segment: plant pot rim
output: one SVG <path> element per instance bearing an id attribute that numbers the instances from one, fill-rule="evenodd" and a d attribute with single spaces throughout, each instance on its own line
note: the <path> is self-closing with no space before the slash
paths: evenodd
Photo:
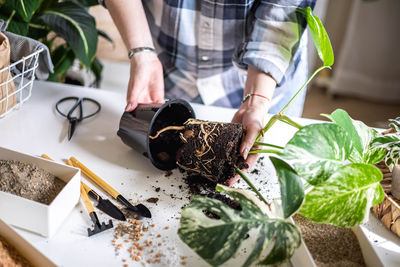
<path id="1" fill-rule="evenodd" d="M 173 167 L 169 164 L 162 163 L 161 161 L 156 160 L 152 153 L 150 144 L 150 140 L 149 136 L 151 135 L 153 128 L 153 127 L 159 116 L 165 110 L 172 105 L 178 104 L 184 106 L 192 116 L 193 117 L 188 117 L 187 119 L 191 118 L 195 118 L 195 113 L 191 105 L 186 100 L 180 99 L 172 99 L 174 100 L 169 100 L 165 102 L 162 106 L 160 106 L 152 118 L 149 125 L 146 141 L 147 155 L 153 165 L 159 169 L 164 170 L 170 170 L 176 168 L 176 162 Z"/>

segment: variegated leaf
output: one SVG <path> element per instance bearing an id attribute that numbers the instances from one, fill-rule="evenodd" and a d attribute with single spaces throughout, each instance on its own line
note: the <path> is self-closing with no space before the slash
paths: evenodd
<path id="1" fill-rule="evenodd" d="M 244 264 L 247 266 L 259 258 L 263 251 L 269 248 L 270 250 L 269 256 L 263 260 L 263 263 L 275 264 L 285 261 L 293 254 L 295 249 L 300 245 L 301 235 L 296 227 L 283 219 L 275 218 L 269 218 L 263 210 L 266 206 L 259 201 L 252 195 L 241 189 L 234 189 L 218 185 L 216 189 L 229 195 L 241 204 L 241 210 L 236 210 L 217 200 L 200 196 L 195 196 L 191 203 L 183 209 L 178 234 L 180 238 L 200 256 L 210 264 L 215 266 L 224 263 L 236 253 L 242 243 L 247 237 L 250 231 L 257 234 L 256 240 L 251 249 L 251 253 Z M 204 211 L 211 212 L 219 217 L 218 219 L 211 219 L 204 214 Z"/>
<path id="2" fill-rule="evenodd" d="M 382 180 L 382 174 L 379 169 L 371 165 L 360 163 L 355 163 L 344 166 L 339 169 L 324 183 L 315 187 L 306 195 L 305 200 L 299 212 L 309 219 L 316 222 L 330 224 L 342 227 L 353 227 L 363 222 L 371 207 L 380 203 L 384 197 L 384 192 L 379 182 Z"/>
<path id="3" fill-rule="evenodd" d="M 275 157 L 270 157 L 271 160 L 275 168 L 280 186 L 282 205 L 283 212 L 284 218 L 288 218 L 298 210 L 303 202 L 304 198 L 304 193 L 303 184 L 300 178 L 297 174 L 287 163 L 280 159 Z"/>
<path id="4" fill-rule="evenodd" d="M 285 147 L 281 155 L 286 160 L 292 165 L 300 177 L 304 178 L 311 184 L 316 185 L 324 181 L 338 168 L 342 166 L 344 160 L 348 159 L 351 151 L 351 143 L 346 132 L 342 128 L 337 125 L 329 123 L 323 123 L 321 124 L 312 124 L 304 127 L 298 131 Z"/>
<path id="5" fill-rule="evenodd" d="M 338 125 L 345 129 L 349 136 L 353 144 L 353 150 L 351 156 L 354 162 L 362 163 L 375 164 L 379 162 L 384 158 L 385 154 L 385 149 L 377 148 L 372 148 L 371 144 L 374 138 L 378 135 L 377 131 L 365 125 L 363 122 L 352 119 L 347 112 L 341 109 L 336 109 L 332 114 L 328 115 L 324 115 Z"/>

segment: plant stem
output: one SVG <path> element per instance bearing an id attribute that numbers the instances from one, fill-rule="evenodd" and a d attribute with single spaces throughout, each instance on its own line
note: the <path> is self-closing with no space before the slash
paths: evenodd
<path id="1" fill-rule="evenodd" d="M 277 150 L 271 150 L 273 149 L 269 150 L 262 149 L 258 150 L 252 150 L 248 152 L 249 155 L 252 154 L 267 153 L 280 154 L 281 152 Z"/>
<path id="2" fill-rule="evenodd" d="M 330 66 L 323 66 L 314 71 L 314 72 L 311 76 L 306 82 L 297 92 L 292 98 L 279 113 L 281 114 L 285 114 L 284 113 L 290 105 L 294 100 L 300 93 L 311 81 L 314 78 L 317 73 L 326 68 L 329 68 L 330 70 Z"/>
<path id="3" fill-rule="evenodd" d="M 247 184 L 257 195 L 269 208 L 269 204 L 264 198 L 261 194 L 251 182 L 239 168 L 236 168 L 236 172 L 240 175 Z"/>
<path id="4" fill-rule="evenodd" d="M 9 24 L 14 16 L 16 12 L 17 11 L 13 10 L 10 16 L 7 20 L 7 22 L 6 20 L 7 24 Z"/>
<path id="5" fill-rule="evenodd" d="M 279 118 L 279 120 L 292 126 L 298 129 L 300 129 L 304 127 L 292 120 L 288 117 L 284 115 L 281 115 Z"/>
<path id="6" fill-rule="evenodd" d="M 280 115 L 273 115 L 264 128 L 261 133 L 257 136 L 256 141 L 257 142 L 264 134 L 266 132 L 270 129 L 277 120 L 279 116 Z"/>
<path id="7" fill-rule="evenodd" d="M 267 143 L 260 142 L 256 141 L 254 144 L 254 146 L 267 146 L 276 148 L 280 149 L 284 149 L 285 148 L 280 146 Z"/>
<path id="8" fill-rule="evenodd" d="M 39 29 L 46 29 L 46 26 L 42 25 L 35 24 L 33 23 L 29 23 L 29 27 Z"/>
<path id="9" fill-rule="evenodd" d="M 306 182 L 304 185 L 304 191 L 305 191 L 311 187 L 312 185 Z"/>

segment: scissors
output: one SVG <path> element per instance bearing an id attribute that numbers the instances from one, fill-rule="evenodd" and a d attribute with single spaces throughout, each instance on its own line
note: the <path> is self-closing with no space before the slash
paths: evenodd
<path id="1" fill-rule="evenodd" d="M 73 135 L 75 130 L 78 123 L 85 119 L 92 117 L 101 111 L 101 107 L 100 103 L 93 99 L 84 97 L 80 97 L 70 96 L 71 97 L 66 97 L 59 100 L 56 104 L 56 108 L 57 112 L 68 119 L 69 123 L 68 140 L 71 140 L 72 136 Z M 91 102 L 97 106 L 97 110 L 90 114 L 83 116 L 83 105 L 86 101 Z M 75 104 L 72 107 L 68 112 L 67 114 L 61 112 L 59 108 L 59 104 L 71 100 L 75 100 Z M 79 112 L 78 116 L 73 116 L 74 111 L 78 108 L 79 106 Z"/>

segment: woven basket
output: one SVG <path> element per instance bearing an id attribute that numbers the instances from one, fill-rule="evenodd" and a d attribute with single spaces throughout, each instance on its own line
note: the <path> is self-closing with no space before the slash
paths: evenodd
<path id="1" fill-rule="evenodd" d="M 393 197 L 391 193 L 392 178 L 392 174 L 389 169 L 385 164 L 384 160 L 376 165 L 383 173 L 383 180 L 380 182 L 384 190 L 385 194 L 384 200 L 376 206 L 372 208 L 373 212 L 378 219 L 382 221 L 386 228 L 387 228 L 400 237 L 400 201 Z M 395 132 L 391 129 L 383 133 L 385 134 Z"/>

